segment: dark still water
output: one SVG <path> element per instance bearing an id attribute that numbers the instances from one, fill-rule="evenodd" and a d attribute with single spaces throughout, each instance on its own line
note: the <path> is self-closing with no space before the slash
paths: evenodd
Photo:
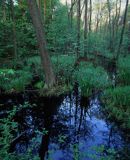
<path id="1" fill-rule="evenodd" d="M 102 110 L 102 107 L 98 95 L 94 95 L 94 96 L 88 99 L 84 97 L 81 97 L 79 92 L 75 90 L 74 92 L 65 96 L 55 97 L 40 97 L 32 95 L 20 98 L 21 101 L 27 101 L 31 104 L 37 104 L 32 107 L 27 107 L 21 110 L 16 114 L 15 119 L 18 123 L 18 131 L 17 136 L 19 137 L 11 146 L 11 150 L 16 152 L 17 154 L 26 153 L 28 149 L 32 150 L 33 155 L 39 155 L 42 160 L 46 159 L 51 160 L 100 160 L 104 158 L 104 160 L 110 159 L 111 160 L 113 159 L 113 155 L 118 159 L 125 160 L 129 160 L 129 153 L 130 143 L 127 138 L 127 133 L 122 133 L 114 123 L 108 121 L 105 114 Z M 17 103 L 15 99 L 10 99 L 8 103 Z"/>

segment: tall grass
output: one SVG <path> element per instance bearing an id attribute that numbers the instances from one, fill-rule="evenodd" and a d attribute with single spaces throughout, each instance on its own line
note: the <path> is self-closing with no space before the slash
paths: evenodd
<path id="1" fill-rule="evenodd" d="M 130 113 L 130 86 L 126 86 L 122 87 L 118 87 L 111 89 L 109 89 L 105 91 L 103 97 L 102 97 L 105 107 L 109 112 L 107 113 L 109 113 L 109 117 L 113 117 L 120 122 L 122 127 L 125 128 L 126 128 L 130 129 L 130 115 L 129 117 Z"/>
<path id="2" fill-rule="evenodd" d="M 101 90 L 110 86 L 111 84 L 111 83 L 107 74 L 103 68 L 101 67 L 95 67 L 91 64 L 87 65 L 82 63 L 79 67 L 75 72 L 74 76 L 79 85 L 80 86 L 82 95 L 86 96 L 90 96 L 93 92 L 94 91 L 96 91 Z"/>
<path id="3" fill-rule="evenodd" d="M 119 61 L 118 62 L 118 67 L 117 65 L 118 69 L 117 80 L 119 85 L 130 85 L 130 56 L 126 56 L 128 57 L 120 57 Z"/>

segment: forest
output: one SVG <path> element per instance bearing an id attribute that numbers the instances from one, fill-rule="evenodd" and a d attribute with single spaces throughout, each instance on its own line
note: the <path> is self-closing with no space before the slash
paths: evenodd
<path id="1" fill-rule="evenodd" d="M 97 160 L 130 160 L 130 7 L 129 0 L 0 0 L 0 160 Z"/>

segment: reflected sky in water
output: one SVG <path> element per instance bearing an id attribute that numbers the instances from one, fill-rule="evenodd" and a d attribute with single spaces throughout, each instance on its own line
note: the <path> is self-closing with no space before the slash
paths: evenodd
<path id="1" fill-rule="evenodd" d="M 113 122 L 109 122 L 106 117 L 105 113 L 102 111 L 102 107 L 99 98 L 99 94 L 89 98 L 81 97 L 77 87 L 72 93 L 65 96 L 55 97 L 41 97 L 31 96 L 27 98 L 30 104 L 36 104 L 36 106 L 30 108 L 26 108 L 22 109 L 16 114 L 15 119 L 18 123 L 18 131 L 17 136 L 24 133 L 19 140 L 15 144 L 13 147 L 17 153 L 25 153 L 29 147 L 33 147 L 33 154 L 35 155 L 39 154 L 42 160 L 49 158 L 53 160 L 73 160 L 75 155 L 76 157 L 78 152 L 79 160 L 93 160 L 95 155 L 100 160 L 100 156 L 104 156 L 108 154 L 107 151 L 109 148 L 113 148 L 117 151 L 119 151 L 125 146 L 127 146 L 127 150 L 130 147 L 129 142 L 123 137 L 126 137 L 118 128 Z M 102 144 L 104 146 L 103 153 L 97 152 L 97 149 L 101 148 Z M 47 134 L 41 134 L 43 129 L 48 131 Z M 12 102 L 15 100 L 11 100 Z"/>

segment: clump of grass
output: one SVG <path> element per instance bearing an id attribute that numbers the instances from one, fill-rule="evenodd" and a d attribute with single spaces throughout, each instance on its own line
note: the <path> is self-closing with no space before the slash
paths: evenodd
<path id="1" fill-rule="evenodd" d="M 58 83 L 62 84 L 67 83 L 67 84 L 72 83 L 72 78 L 74 67 L 75 62 L 76 58 L 75 56 L 62 55 L 60 56 L 53 56 L 51 59 L 53 64 L 55 75 L 56 73 L 56 76 Z"/>
<path id="2" fill-rule="evenodd" d="M 112 89 L 108 89 L 105 91 L 103 96 L 102 97 L 105 107 L 108 111 L 110 119 L 112 117 L 113 117 L 118 121 L 121 123 L 121 127 L 130 129 L 130 115 L 129 117 L 130 113 L 130 86 L 127 86 L 123 87 L 117 87 Z"/>
<path id="3" fill-rule="evenodd" d="M 130 56 L 126 56 L 128 57 L 120 57 L 119 61 L 118 62 L 118 67 L 117 65 L 118 69 L 117 80 L 119 85 L 130 85 Z"/>
<path id="4" fill-rule="evenodd" d="M 101 90 L 110 86 L 111 84 L 111 83 L 107 74 L 103 68 L 101 67 L 96 67 L 96 68 L 92 65 L 91 64 L 89 65 L 81 64 L 79 67 L 79 69 L 75 71 L 74 77 L 75 79 L 78 83 L 81 89 L 81 94 L 84 96 L 88 96 L 92 95 L 93 91 L 96 90 L 96 91 Z"/>

